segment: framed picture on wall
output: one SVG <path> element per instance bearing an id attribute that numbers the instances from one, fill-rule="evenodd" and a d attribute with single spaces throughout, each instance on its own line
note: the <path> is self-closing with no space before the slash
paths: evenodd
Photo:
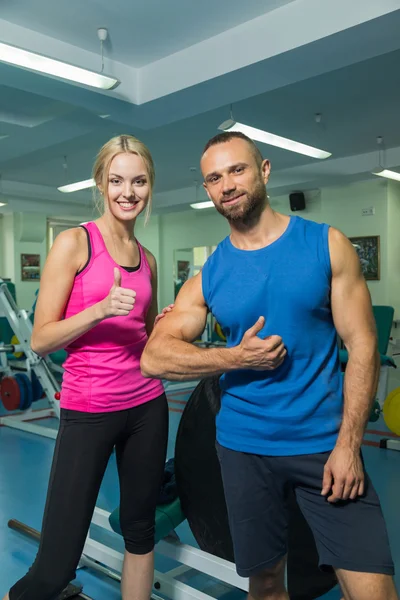
<path id="1" fill-rule="evenodd" d="M 380 280 L 380 236 L 362 236 L 360 237 L 355 237 L 349 238 L 356 250 L 360 260 L 363 273 L 366 280 Z"/>
<path id="2" fill-rule="evenodd" d="M 21 281 L 36 281 L 40 280 L 40 254 L 21 254 Z"/>

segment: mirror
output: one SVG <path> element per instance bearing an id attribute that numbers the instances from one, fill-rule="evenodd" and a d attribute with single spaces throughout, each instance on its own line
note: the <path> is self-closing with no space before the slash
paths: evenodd
<path id="1" fill-rule="evenodd" d="M 217 246 L 201 246 L 203 247 L 198 247 L 183 249 L 176 249 L 174 252 L 174 281 L 175 299 L 184 282 L 199 273 L 209 256 L 213 253 Z"/>
<path id="2" fill-rule="evenodd" d="M 182 249 L 178 249 L 174 251 L 174 283 L 175 299 L 183 285 L 188 279 L 198 274 L 209 257 L 215 250 L 217 246 L 204 246 Z M 195 343 L 203 346 L 218 345 L 225 345 L 226 340 L 221 329 L 212 314 L 208 313 L 206 326 L 200 340 Z"/>

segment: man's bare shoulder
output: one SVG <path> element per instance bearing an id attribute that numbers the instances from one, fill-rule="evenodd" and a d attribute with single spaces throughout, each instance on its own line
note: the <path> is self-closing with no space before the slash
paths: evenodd
<path id="1" fill-rule="evenodd" d="M 328 236 L 329 242 L 329 247 L 332 269 L 332 274 L 335 275 L 345 272 L 352 272 L 356 274 L 360 274 L 360 262 L 355 248 L 347 236 L 338 229 L 334 227 L 330 227 Z"/>
<path id="2" fill-rule="evenodd" d="M 179 292 L 175 301 L 175 307 L 179 309 L 183 309 L 189 305 L 205 306 L 202 288 L 202 276 L 201 272 L 186 281 L 183 285 Z"/>
<path id="3" fill-rule="evenodd" d="M 165 336 L 171 336 L 189 342 L 196 340 L 204 329 L 207 315 L 207 308 L 204 301 L 201 286 L 201 273 L 186 281 L 182 287 L 174 303 L 173 309 L 164 316 L 155 326 L 151 335 L 150 342 L 157 340 Z"/>
<path id="4" fill-rule="evenodd" d="M 351 244 L 350 240 L 345 235 L 341 230 L 332 226 L 329 226 L 329 243 L 335 245 L 339 245 L 337 246 Z"/>

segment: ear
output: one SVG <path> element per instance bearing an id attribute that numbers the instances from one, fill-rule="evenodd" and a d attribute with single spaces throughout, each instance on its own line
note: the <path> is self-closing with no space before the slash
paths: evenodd
<path id="1" fill-rule="evenodd" d="M 265 184 L 267 184 L 271 171 L 271 164 L 269 160 L 265 159 L 263 161 L 261 166 L 262 176 Z"/>

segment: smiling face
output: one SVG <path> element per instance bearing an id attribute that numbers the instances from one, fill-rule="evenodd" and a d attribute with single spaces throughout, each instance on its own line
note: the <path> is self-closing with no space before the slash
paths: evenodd
<path id="1" fill-rule="evenodd" d="M 105 208 L 109 212 L 117 219 L 127 221 L 135 219 L 145 208 L 149 202 L 150 190 L 149 179 L 145 163 L 139 155 L 132 153 L 119 153 L 111 160 L 108 176 L 108 185 L 107 194 L 105 197 Z"/>
<path id="2" fill-rule="evenodd" d="M 270 171 L 270 164 L 268 160 L 260 161 L 249 143 L 244 139 L 233 138 L 228 141 L 210 146 L 203 155 L 201 161 L 201 167 L 204 178 L 204 186 L 209 197 L 213 202 L 217 210 L 232 223 L 245 223 L 261 212 L 267 203 L 266 184 L 268 180 Z"/>

